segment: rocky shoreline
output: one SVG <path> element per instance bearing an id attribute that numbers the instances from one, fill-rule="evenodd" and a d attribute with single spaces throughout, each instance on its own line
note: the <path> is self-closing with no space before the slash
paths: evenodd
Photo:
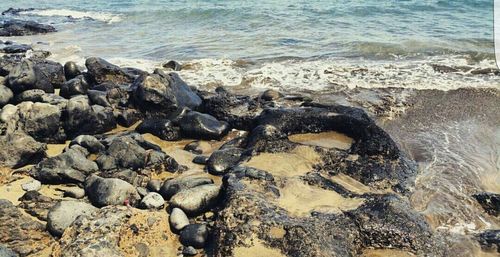
<path id="1" fill-rule="evenodd" d="M 452 256 L 460 243 L 447 239 L 442 232 L 434 231 L 424 216 L 410 206 L 408 198 L 415 185 L 417 166 L 363 109 L 313 100 L 307 97 L 268 90 L 254 96 L 237 94 L 219 86 L 212 92 L 188 86 L 176 72 L 182 66 L 174 61 L 152 73 L 129 67 L 119 67 L 97 57 L 87 58 L 84 69 L 73 62 L 62 64 L 45 59 L 51 54 L 11 42 L 1 42 L 4 54 L 0 59 L 0 150 L 1 184 L 20 187 L 25 191 L 14 201 L 0 200 L 0 256 L 252 256 L 255 252 L 271 256 L 357 256 L 380 250 L 396 256 Z M 500 230 L 490 230 L 479 235 L 469 244 L 500 251 Z M 487 212 L 498 218 L 500 202 L 498 194 L 482 193 L 474 196 Z M 51 32 L 36 26 L 3 24 L 2 31 L 10 35 Z M 47 188 L 57 188 L 59 194 L 47 195 Z M 58 151 L 48 154 L 57 145 Z"/>

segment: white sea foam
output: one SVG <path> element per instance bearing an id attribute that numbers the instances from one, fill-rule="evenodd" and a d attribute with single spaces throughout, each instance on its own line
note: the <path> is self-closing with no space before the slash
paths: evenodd
<path id="1" fill-rule="evenodd" d="M 75 19 L 91 19 L 100 21 L 110 23 L 118 22 L 122 20 L 121 16 L 116 14 L 104 12 L 79 11 L 74 10 L 62 9 L 45 9 L 43 10 L 38 10 L 26 11 L 19 13 L 22 15 L 26 15 L 49 16 L 56 16 L 71 17 Z"/>

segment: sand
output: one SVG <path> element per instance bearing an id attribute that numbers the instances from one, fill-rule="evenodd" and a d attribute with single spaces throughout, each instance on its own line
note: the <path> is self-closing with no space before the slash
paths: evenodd
<path id="1" fill-rule="evenodd" d="M 288 137 L 290 141 L 298 143 L 307 145 L 318 146 L 326 148 L 335 148 L 343 150 L 347 150 L 351 147 L 354 140 L 346 135 L 333 131 L 328 132 L 314 133 L 298 134 L 292 135 Z"/>

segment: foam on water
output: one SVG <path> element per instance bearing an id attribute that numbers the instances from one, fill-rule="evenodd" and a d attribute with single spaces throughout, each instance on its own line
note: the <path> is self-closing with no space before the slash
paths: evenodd
<path id="1" fill-rule="evenodd" d="M 113 23 L 121 21 L 122 19 L 120 15 L 111 13 L 103 12 L 80 11 L 65 9 L 44 9 L 42 10 L 37 10 L 25 11 L 18 13 L 21 15 L 51 16 L 49 17 L 55 16 L 70 17 L 74 19 L 85 19 L 96 20 L 108 23 Z"/>

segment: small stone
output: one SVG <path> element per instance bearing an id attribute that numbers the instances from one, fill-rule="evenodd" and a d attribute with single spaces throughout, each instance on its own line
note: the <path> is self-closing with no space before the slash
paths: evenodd
<path id="1" fill-rule="evenodd" d="M 66 188 L 65 187 L 63 196 L 65 197 L 69 197 L 77 199 L 80 199 L 84 197 L 85 195 L 85 190 L 81 188 L 77 187 L 72 187 L 70 188 Z"/>
<path id="2" fill-rule="evenodd" d="M 181 209 L 177 208 L 173 208 L 170 215 L 169 220 L 171 228 L 173 232 L 177 232 L 180 231 L 189 224 L 189 220 L 187 216 Z"/>
<path id="3" fill-rule="evenodd" d="M 206 165 L 208 161 L 209 157 L 200 155 L 196 156 L 192 161 L 192 162 L 197 164 Z"/>
<path id="4" fill-rule="evenodd" d="M 190 143 L 186 145 L 185 144 L 184 150 L 187 151 L 197 154 L 200 154 L 209 152 L 212 149 L 211 144 L 205 141 L 194 141 Z"/>
<path id="5" fill-rule="evenodd" d="M 210 211 L 208 213 L 207 211 L 204 215 L 205 220 L 209 220 L 213 218 L 214 217 L 214 213 Z"/>
<path id="6" fill-rule="evenodd" d="M 196 255 L 198 253 L 196 249 L 195 248 L 191 246 L 188 246 L 183 248 L 182 253 L 183 255 L 192 256 Z"/>
<path id="7" fill-rule="evenodd" d="M 181 231 L 180 236 L 180 242 L 185 246 L 192 246 L 199 249 L 204 247 L 208 237 L 208 229 L 206 225 L 202 224 L 190 224 L 192 225 L 188 225 Z"/>
<path id="8" fill-rule="evenodd" d="M 79 68 L 75 62 L 69 61 L 70 62 L 66 62 L 64 66 L 64 72 L 66 80 L 70 80 L 81 74 L 81 72 Z"/>
<path id="9" fill-rule="evenodd" d="M 190 215 L 195 215 L 200 213 L 208 209 L 213 206 L 217 200 L 219 195 L 220 190 L 220 186 L 213 184 L 205 184 L 181 191 L 173 196 L 170 201 L 171 206 L 180 208 L 185 212 Z"/>
<path id="10" fill-rule="evenodd" d="M 176 61 L 172 60 L 162 65 L 164 68 L 171 69 L 175 71 L 180 71 L 182 69 L 182 65 Z"/>
<path id="11" fill-rule="evenodd" d="M 151 179 L 153 180 L 148 181 L 146 188 L 151 191 L 154 192 L 159 192 L 162 185 L 162 181 L 155 179 Z"/>
<path id="12" fill-rule="evenodd" d="M 207 162 L 207 168 L 209 173 L 215 175 L 223 175 L 229 170 L 233 167 L 236 166 L 240 159 L 241 153 L 242 155 L 242 150 L 238 148 L 229 148 L 213 152 Z"/>
<path id="13" fill-rule="evenodd" d="M 280 98 L 281 96 L 281 95 L 278 91 L 271 89 L 269 89 L 265 91 L 261 94 L 260 98 L 266 101 L 272 101 Z"/>
<path id="14" fill-rule="evenodd" d="M 24 191 L 36 191 L 40 190 L 41 186 L 42 185 L 40 181 L 36 180 L 32 180 L 32 181 L 22 184 L 21 186 Z"/>
<path id="15" fill-rule="evenodd" d="M 150 192 L 141 200 L 141 204 L 140 204 L 142 208 L 151 209 L 156 209 L 162 207 L 165 203 L 165 202 L 162 196 L 159 194 L 155 192 Z"/>
<path id="16" fill-rule="evenodd" d="M 193 176 L 186 176 L 188 177 L 183 177 L 171 179 L 164 182 L 164 183 L 160 189 L 160 193 L 167 201 L 176 194 L 181 191 L 201 185 L 208 184 L 212 184 L 213 180 L 207 177 Z"/>

